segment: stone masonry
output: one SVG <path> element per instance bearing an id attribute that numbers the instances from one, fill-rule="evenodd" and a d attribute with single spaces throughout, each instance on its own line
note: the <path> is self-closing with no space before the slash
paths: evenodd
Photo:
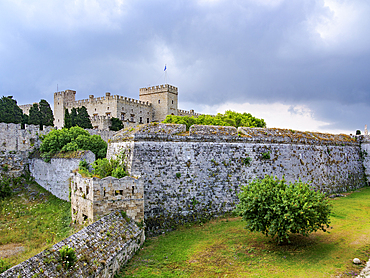
<path id="1" fill-rule="evenodd" d="M 103 216 L 118 209 L 126 211 L 127 215 L 136 221 L 141 221 L 144 217 L 144 189 L 142 180 L 127 176 L 120 179 L 112 177 L 108 177 L 101 179 L 95 177 L 91 178 L 83 178 L 79 173 L 75 172 L 71 174 L 71 200 L 72 220 L 77 220 L 80 224 L 87 220 L 90 224 Z"/>
<path id="2" fill-rule="evenodd" d="M 117 133 L 108 144 L 108 159 L 124 149 L 127 155 L 127 169 L 132 176 L 139 176 L 143 179 L 145 199 L 144 206 L 146 224 L 150 232 L 156 233 L 188 221 L 195 221 L 232 211 L 235 207 L 240 186 L 255 178 L 262 178 L 266 175 L 273 175 L 291 182 L 301 179 L 305 182 L 310 182 L 314 189 L 329 193 L 352 190 L 366 185 L 363 164 L 363 158 L 359 141 L 349 136 L 266 128 L 240 128 L 212 126 L 192 126 L 187 133 L 184 125 L 169 125 L 153 123 L 145 126 L 140 126 L 132 130 L 124 130 Z"/>
<path id="3" fill-rule="evenodd" d="M 144 229 L 137 226 L 136 222 L 129 218 L 121 216 L 121 211 L 115 211 L 97 221 L 46 250 L 0 274 L 0 278 L 32 278 L 36 277 L 41 278 L 78 277 L 101 278 L 109 278 L 114 277 L 115 273 L 140 249 L 145 240 L 145 236 Z M 73 267 L 66 269 L 62 266 L 59 250 L 66 245 L 74 249 L 77 257 L 77 260 Z"/>

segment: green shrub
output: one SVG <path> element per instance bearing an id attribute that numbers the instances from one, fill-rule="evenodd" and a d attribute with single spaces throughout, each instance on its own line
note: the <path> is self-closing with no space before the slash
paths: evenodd
<path id="1" fill-rule="evenodd" d="M 112 158 L 109 160 L 105 158 L 96 160 L 92 164 L 93 171 L 91 172 L 88 171 L 89 165 L 85 160 L 79 163 L 79 172 L 82 176 L 87 177 L 95 176 L 102 179 L 108 176 L 111 176 L 117 178 L 121 178 L 127 176 L 126 168 L 124 164 L 124 160 L 125 156 L 123 151 L 114 159 Z"/>
<path id="2" fill-rule="evenodd" d="M 6 198 L 4 197 L 8 197 L 12 195 L 12 190 L 10 186 L 11 180 L 10 178 L 2 177 L 0 181 L 0 200 Z"/>
<path id="3" fill-rule="evenodd" d="M 249 166 L 251 162 L 252 158 L 250 157 L 246 157 L 246 159 L 245 157 L 243 161 L 246 166 Z"/>
<path id="4" fill-rule="evenodd" d="M 319 230 L 326 231 L 330 223 L 329 217 L 331 210 L 331 206 L 328 201 L 322 193 L 313 191 L 308 184 L 299 181 L 287 184 L 284 179 L 280 180 L 271 176 L 267 176 L 263 179 L 255 179 L 247 185 L 242 187 L 239 196 L 240 203 L 236 207 L 235 212 L 242 216 L 246 222 L 246 228 L 251 231 L 259 231 L 267 236 L 276 237 L 277 242 L 280 243 L 286 240 L 289 242 L 289 233 L 297 233 L 306 236 L 315 231 Z"/>
<path id="5" fill-rule="evenodd" d="M 50 161 L 50 158 L 54 155 L 59 152 L 64 152 L 82 150 L 88 150 L 92 151 L 95 155 L 97 159 L 104 158 L 106 155 L 107 148 L 107 144 L 100 136 L 96 135 L 90 135 L 89 132 L 80 127 L 76 126 L 68 129 L 64 128 L 60 130 L 52 130 L 46 135 L 41 138 L 42 142 L 40 147 L 40 151 L 42 156 L 46 161 Z"/>
<path id="6" fill-rule="evenodd" d="M 265 160 L 270 159 L 270 151 L 266 151 L 268 152 L 262 153 L 262 159 L 267 159 Z"/>
<path id="7" fill-rule="evenodd" d="M 11 267 L 11 264 L 6 260 L 2 258 L 0 258 L 0 273 L 3 273 L 4 272 Z"/>
<path id="8" fill-rule="evenodd" d="M 63 265 L 65 269 L 67 269 L 74 265 L 74 264 L 77 260 L 76 254 L 74 249 L 66 245 L 59 250 L 59 251 L 61 258 L 62 265 Z"/>

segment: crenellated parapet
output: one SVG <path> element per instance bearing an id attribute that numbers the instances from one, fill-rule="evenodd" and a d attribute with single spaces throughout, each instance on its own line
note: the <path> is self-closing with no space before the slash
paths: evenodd
<path id="1" fill-rule="evenodd" d="M 139 89 L 139 94 L 140 96 L 150 94 L 155 94 L 159 93 L 168 92 L 178 95 L 178 88 L 174 86 L 167 84 L 163 85 L 160 85 L 148 87 L 142 88 Z"/>
<path id="2" fill-rule="evenodd" d="M 197 117 L 203 114 L 200 113 L 193 112 L 195 111 L 193 110 L 188 110 L 190 111 L 178 109 L 178 116 L 192 116 Z"/>

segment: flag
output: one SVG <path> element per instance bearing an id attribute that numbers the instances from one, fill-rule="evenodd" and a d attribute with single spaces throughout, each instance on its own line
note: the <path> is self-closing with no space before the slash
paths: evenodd
<path id="1" fill-rule="evenodd" d="M 164 71 L 166 71 L 166 66 L 165 64 Z"/>

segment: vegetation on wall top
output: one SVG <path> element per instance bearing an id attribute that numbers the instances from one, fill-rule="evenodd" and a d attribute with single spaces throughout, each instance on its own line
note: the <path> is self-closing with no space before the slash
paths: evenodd
<path id="1" fill-rule="evenodd" d="M 264 119 L 259 119 L 254 117 L 249 113 L 240 113 L 228 110 L 223 114 L 219 113 L 215 116 L 207 115 L 200 115 L 199 117 L 189 116 L 183 116 L 167 115 L 167 116 L 163 123 L 185 124 L 187 129 L 188 131 L 191 125 L 206 125 L 229 126 L 233 126 L 237 128 L 241 126 L 248 127 L 266 127 L 266 123 L 265 123 Z"/>
<path id="2" fill-rule="evenodd" d="M 48 160 L 58 152 L 64 152 L 82 150 L 88 150 L 92 151 L 95 155 L 98 160 L 106 156 L 107 148 L 107 143 L 98 135 L 90 135 L 89 132 L 80 127 L 72 127 L 68 129 L 66 128 L 59 130 L 53 130 L 46 135 L 41 138 L 42 142 L 40 148 L 41 156 Z"/>

